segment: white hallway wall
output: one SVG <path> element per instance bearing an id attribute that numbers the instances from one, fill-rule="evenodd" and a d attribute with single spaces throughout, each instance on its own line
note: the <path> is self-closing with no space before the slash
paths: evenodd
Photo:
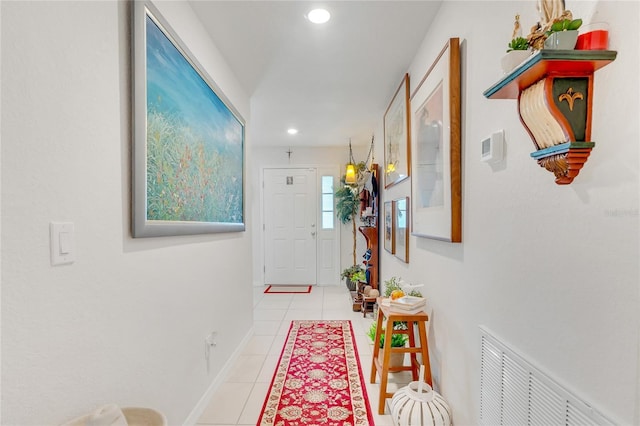
<path id="1" fill-rule="evenodd" d="M 252 321 L 251 304 L 228 303 L 223 296 L 233 291 L 235 300 L 251 300 L 251 232 L 242 233 L 132 240 L 129 229 L 130 156 L 129 2 L 1 2 L 2 27 L 2 424 L 23 425 L 57 424 L 107 403 L 153 407 L 166 413 L 170 425 L 182 424 L 250 329 Z M 185 2 L 160 2 L 161 12 L 248 121 L 250 101 Z M 49 261 L 49 221 L 74 221 L 78 258 L 72 266 L 51 267 Z M 208 373 L 203 350 L 204 338 L 212 329 L 220 334 Z"/>
<path id="2" fill-rule="evenodd" d="M 405 265 L 382 250 L 382 279 L 396 275 L 416 283 L 423 283 L 433 311 L 429 333 L 432 361 L 438 387 L 452 406 L 457 425 L 478 425 L 479 397 L 479 325 L 487 326 L 508 344 L 616 421 L 628 425 L 640 424 L 638 409 L 639 227 L 638 77 L 639 2 L 566 2 L 575 16 L 611 24 L 610 48 L 619 52 L 617 60 L 596 73 L 592 135 L 597 146 L 577 179 L 569 186 L 556 186 L 552 174 L 540 168 L 529 156 L 534 146 L 518 120 L 515 100 L 486 100 L 481 93 L 500 78 L 499 63 L 511 34 L 515 14 L 520 13 L 525 35 L 537 19 L 534 2 L 445 1 L 410 68 L 412 92 L 449 37 L 460 37 L 463 41 L 463 244 L 452 244 L 414 237 L 410 239 L 410 265 Z M 479 161 L 479 140 L 499 129 L 505 129 L 507 148 L 505 162 L 494 169 Z M 410 181 L 391 188 L 383 195 L 387 200 L 410 194 Z"/>

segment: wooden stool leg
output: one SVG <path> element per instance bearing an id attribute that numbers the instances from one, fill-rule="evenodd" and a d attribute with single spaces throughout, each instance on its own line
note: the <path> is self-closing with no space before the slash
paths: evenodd
<path id="1" fill-rule="evenodd" d="M 419 331 L 421 352 L 422 358 L 422 362 L 425 367 L 424 372 L 424 381 L 431 386 L 433 386 L 432 379 L 430 364 L 428 345 L 428 341 L 427 341 L 425 321 L 419 321 L 418 324 Z"/>
<path id="2" fill-rule="evenodd" d="M 385 338 L 383 350 L 383 357 L 381 373 L 381 378 L 378 413 L 383 415 L 385 411 L 385 401 L 387 397 L 387 388 L 391 347 L 391 343 L 393 331 L 393 321 L 387 319 L 385 334 Z"/>
<path id="3" fill-rule="evenodd" d="M 418 380 L 419 364 L 417 360 L 417 354 L 414 352 L 410 352 L 410 362 L 412 378 L 413 382 Z M 414 348 L 416 347 L 415 341 L 414 328 L 414 323 L 411 321 L 407 321 L 407 330 L 409 343 L 409 347 Z"/>
<path id="4" fill-rule="evenodd" d="M 376 361 L 380 351 L 379 343 L 382 329 L 383 320 L 383 316 L 382 311 L 378 311 L 378 314 L 376 328 L 376 333 L 374 341 L 374 345 L 372 362 L 370 378 L 370 383 L 376 383 L 376 374 L 377 370 Z"/>

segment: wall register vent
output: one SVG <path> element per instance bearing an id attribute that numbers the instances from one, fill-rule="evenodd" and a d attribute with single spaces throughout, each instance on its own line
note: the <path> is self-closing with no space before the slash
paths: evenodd
<path id="1" fill-rule="evenodd" d="M 480 326 L 481 338 L 480 416 L 480 423 L 487 426 L 504 425 L 549 425 L 586 426 L 615 425 L 608 419 L 587 403 L 559 384 L 506 346 L 484 328 Z"/>

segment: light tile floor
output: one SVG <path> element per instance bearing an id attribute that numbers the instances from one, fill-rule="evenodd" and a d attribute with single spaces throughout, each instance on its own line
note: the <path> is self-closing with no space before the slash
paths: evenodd
<path id="1" fill-rule="evenodd" d="M 215 391 L 209 404 L 198 421 L 198 425 L 255 425 L 257 421 L 292 320 L 299 319 L 347 319 L 352 321 L 363 377 L 366 384 L 369 401 L 376 426 L 393 426 L 388 407 L 385 415 L 378 415 L 379 377 L 375 385 L 369 382 L 372 354 L 372 346 L 366 333 L 374 320 L 371 313 L 365 319 L 361 312 L 353 312 L 349 293 L 344 285 L 325 287 L 314 286 L 310 294 L 263 294 L 264 288 L 259 286 L 254 289 L 254 334 L 236 361 L 225 382 Z M 389 374 L 390 391 L 410 382 L 410 372 Z"/>

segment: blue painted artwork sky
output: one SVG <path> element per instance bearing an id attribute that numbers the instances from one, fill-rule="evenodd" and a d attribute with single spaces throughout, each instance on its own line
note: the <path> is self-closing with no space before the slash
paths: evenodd
<path id="1" fill-rule="evenodd" d="M 243 125 L 222 101 L 192 65 L 183 55 L 151 17 L 146 16 L 147 124 L 146 146 L 147 174 L 147 219 L 152 220 L 239 223 L 243 222 Z"/>
<path id="2" fill-rule="evenodd" d="M 148 110 L 155 110 L 176 117 L 193 132 L 219 151 L 238 150 L 241 158 L 243 135 L 243 126 L 214 92 L 148 15 L 146 19 L 147 51 L 147 102 Z"/>

